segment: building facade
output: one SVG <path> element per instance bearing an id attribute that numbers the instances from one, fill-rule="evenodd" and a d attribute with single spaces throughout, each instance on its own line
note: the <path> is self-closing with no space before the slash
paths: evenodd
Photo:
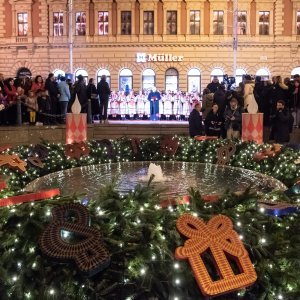
<path id="1" fill-rule="evenodd" d="M 228 0 L 107 0 L 73 0 L 73 8 L 71 12 L 69 0 L 0 0 L 0 71 L 5 77 L 26 74 L 34 76 L 40 74 L 45 77 L 51 71 L 57 75 L 71 72 L 70 57 L 70 36 L 72 36 L 73 77 L 81 74 L 87 78 L 100 78 L 102 74 L 107 74 L 112 90 L 118 90 L 128 88 L 138 90 L 156 85 L 160 90 L 200 91 L 210 82 L 212 74 L 222 77 L 225 73 L 232 77 L 234 61 L 233 44 L 237 42 L 236 65 L 237 83 L 241 80 L 242 74 L 260 75 L 265 78 L 280 75 L 287 77 L 300 72 L 300 0 L 238 0 L 238 9 L 234 10 L 234 1 Z M 237 15 L 237 24 L 233 27 L 234 11 Z M 237 41 L 233 39 L 233 30 L 237 30 Z M 73 31 L 69 35 L 69 27 Z"/>

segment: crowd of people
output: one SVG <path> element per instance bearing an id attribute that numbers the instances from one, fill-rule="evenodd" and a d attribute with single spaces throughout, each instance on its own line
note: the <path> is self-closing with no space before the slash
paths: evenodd
<path id="1" fill-rule="evenodd" d="M 263 126 L 271 127 L 269 140 L 273 140 L 279 143 L 285 143 L 289 142 L 290 134 L 295 127 L 299 128 L 300 122 L 300 75 L 294 75 L 292 81 L 289 77 L 283 80 L 281 76 L 272 77 L 272 81 L 264 81 L 258 76 L 254 79 L 249 75 L 245 75 L 238 87 L 233 90 L 226 90 L 225 85 L 219 82 L 218 77 L 214 77 L 212 81 L 203 91 L 201 104 L 196 104 L 189 118 L 190 137 L 201 135 L 214 136 L 232 139 L 240 137 L 242 129 L 242 113 L 255 113 L 260 112 L 264 113 Z"/>
<path id="2" fill-rule="evenodd" d="M 271 138 L 279 142 L 288 142 L 290 130 L 300 125 L 300 75 L 295 75 L 293 79 L 287 78 L 283 79 L 279 76 L 273 77 L 271 81 L 264 81 L 259 77 L 253 78 L 249 75 L 245 75 L 243 81 L 234 89 L 227 89 L 225 82 L 219 82 L 218 77 L 214 77 L 201 94 L 194 92 L 189 93 L 179 92 L 160 92 L 154 87 L 149 91 L 111 91 L 104 74 L 97 85 L 92 77 L 86 86 L 84 76 L 77 76 L 75 83 L 62 76 L 55 78 L 54 74 L 50 73 L 44 82 L 42 75 L 37 75 L 33 81 L 30 77 L 21 78 L 6 78 L 0 73 L 0 125 L 15 125 L 17 121 L 17 103 L 21 103 L 22 123 L 35 125 L 65 123 L 66 113 L 71 111 L 71 107 L 77 96 L 81 106 L 81 112 L 85 113 L 88 109 L 88 101 L 91 100 L 91 112 L 93 120 L 97 120 L 101 123 L 106 123 L 108 119 L 179 120 L 190 120 L 190 136 L 207 134 L 205 135 L 232 138 L 239 138 L 241 133 L 243 112 L 253 113 L 260 112 L 264 113 L 264 126 L 271 126 Z"/>

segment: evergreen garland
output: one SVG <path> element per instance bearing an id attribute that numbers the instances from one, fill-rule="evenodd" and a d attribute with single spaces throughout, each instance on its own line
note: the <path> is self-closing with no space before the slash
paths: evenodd
<path id="1" fill-rule="evenodd" d="M 187 261 L 175 261 L 174 252 L 177 247 L 183 244 L 184 240 L 177 232 L 175 224 L 178 217 L 184 212 L 190 212 L 207 222 L 213 215 L 222 214 L 230 217 L 248 252 L 258 275 L 258 281 L 252 286 L 237 292 L 214 298 L 215 299 L 300 299 L 300 239 L 298 233 L 300 226 L 300 214 L 292 214 L 281 218 L 266 215 L 257 208 L 257 200 L 263 198 L 294 203 L 299 201 L 296 195 L 289 200 L 283 193 L 275 191 L 266 195 L 250 193 L 250 189 L 241 194 L 225 193 L 217 203 L 205 203 L 201 197 L 201 192 L 190 188 L 191 204 L 161 209 L 159 205 L 159 192 L 147 187 L 137 186 L 135 190 L 125 195 L 119 195 L 113 183 L 100 191 L 87 205 L 91 219 L 91 225 L 102 232 L 105 246 L 111 254 L 111 263 L 109 267 L 91 278 L 86 278 L 79 273 L 75 266 L 56 263 L 44 257 L 39 251 L 37 241 L 42 231 L 51 220 L 51 207 L 72 201 L 78 202 L 83 200 L 81 196 L 59 197 L 50 200 L 24 204 L 12 207 L 0 208 L 0 291 L 1 299 L 135 299 L 205 299 L 202 295 Z M 165 157 L 160 154 L 160 138 L 152 138 L 140 141 L 138 152 L 134 154 L 129 138 L 112 141 L 113 154 L 101 141 L 88 142 L 91 149 L 90 155 L 76 160 L 66 158 L 63 145 L 58 144 L 46 144 L 50 155 L 44 160 L 45 166 L 42 170 L 29 165 L 24 175 L 2 166 L 3 173 L 9 176 L 9 188 L 0 192 L 1 197 L 22 193 L 21 189 L 31 180 L 51 172 L 72 167 L 116 161 L 145 160 L 170 160 L 207 162 L 216 163 L 216 149 L 225 143 L 224 141 L 211 141 L 197 142 L 187 138 L 180 138 L 180 146 L 174 157 Z M 257 145 L 253 143 L 244 143 L 237 141 L 237 153 L 232 158 L 229 164 L 262 172 L 277 178 L 290 185 L 296 181 L 300 174 L 299 166 L 294 163 L 299 157 L 299 152 L 286 148 L 280 154 L 260 162 L 254 162 L 252 158 L 253 154 L 269 145 Z M 34 146 L 21 146 L 8 152 L 17 152 L 22 159 L 27 159 Z M 213 273 L 214 266 L 207 260 L 207 269 Z"/>

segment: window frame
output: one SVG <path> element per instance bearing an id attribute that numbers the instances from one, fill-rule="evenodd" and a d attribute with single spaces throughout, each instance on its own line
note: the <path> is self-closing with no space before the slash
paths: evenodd
<path id="1" fill-rule="evenodd" d="M 271 11 L 263 10 L 259 10 L 258 15 L 258 28 L 259 30 L 258 35 L 262 36 L 266 36 L 270 35 L 270 23 Z M 267 22 L 264 20 L 261 21 L 261 13 L 265 14 L 266 12 L 268 15 L 268 20 Z M 263 27 L 260 26 L 266 26 L 267 24 L 267 33 L 263 33 Z"/>
<path id="2" fill-rule="evenodd" d="M 108 35 L 109 31 L 109 12 L 107 9 L 106 11 L 102 10 L 103 11 L 98 11 L 97 15 L 98 17 L 98 22 L 97 26 L 98 30 L 98 35 L 100 36 L 104 36 Z M 100 21 L 100 16 L 101 12 L 103 15 L 103 21 Z M 104 26 L 103 27 L 103 31 L 101 34 L 100 29 L 100 25 Z M 107 16 L 107 21 L 106 19 Z M 106 29 L 107 27 L 107 31 Z"/>
<path id="3" fill-rule="evenodd" d="M 237 21 L 237 34 L 240 35 L 247 35 L 247 11 L 245 10 L 240 10 L 239 12 L 238 10 Z M 242 15 L 240 14 L 242 14 L 246 17 L 245 20 L 246 21 L 240 21 L 239 19 Z M 244 23 L 243 29 L 245 30 L 244 33 L 240 33 L 240 31 L 242 28 L 241 24 L 242 24 Z"/>
<path id="4" fill-rule="evenodd" d="M 154 35 L 154 11 L 152 10 L 144 10 L 143 13 L 143 34 L 146 35 Z M 145 14 L 149 15 L 147 17 L 152 14 L 152 22 L 151 20 L 149 21 L 150 20 L 145 20 Z M 145 26 L 148 25 L 148 30 L 150 29 L 149 25 L 152 25 L 152 31 L 150 33 L 145 30 Z"/>
<path id="5" fill-rule="evenodd" d="M 29 26 L 28 18 L 29 16 L 28 12 L 17 12 L 17 36 L 20 37 L 26 37 L 28 36 Z M 22 16 L 23 21 L 19 21 L 19 15 L 23 15 Z M 23 27 L 23 34 L 21 34 L 20 27 L 20 25 L 22 29 Z M 26 34 L 25 32 L 24 34 L 26 25 L 27 25 Z M 27 19 L 26 23 L 24 20 L 25 20 L 25 14 Z"/>
<path id="6" fill-rule="evenodd" d="M 167 10 L 166 13 L 166 21 L 167 19 L 166 26 L 166 34 L 169 35 L 177 35 L 178 29 L 177 31 L 178 21 L 178 14 L 177 10 Z M 173 19 L 173 15 L 174 16 L 176 17 L 174 21 Z M 170 17 L 170 21 L 168 20 L 169 18 Z M 170 24 L 170 29 L 169 27 Z M 175 29 L 174 31 L 172 30 Z M 170 13 L 170 16 L 169 15 Z"/>
<path id="7" fill-rule="evenodd" d="M 190 35 L 200 35 L 201 33 L 201 10 L 197 10 L 193 9 L 194 10 L 189 10 L 189 17 L 190 15 L 189 22 L 189 31 Z M 191 20 L 191 14 L 197 12 L 198 12 L 199 16 L 199 20 L 198 21 L 194 20 Z M 191 29 L 193 24 L 195 27 L 196 28 L 196 24 L 200 25 L 199 26 L 198 31 L 197 33 L 196 30 L 195 30 L 193 34 Z M 195 15 L 194 16 L 195 18 Z"/>
<path id="8" fill-rule="evenodd" d="M 225 21 L 224 16 L 225 18 L 224 10 L 213 10 L 213 34 L 216 35 L 224 35 L 224 31 Z M 222 21 L 219 21 L 219 18 L 221 14 L 222 16 Z M 215 13 L 217 13 L 217 19 L 215 19 Z M 216 29 L 217 29 L 215 32 L 215 23 L 216 25 Z M 219 33 L 219 29 L 221 28 L 221 30 Z"/>
<path id="9" fill-rule="evenodd" d="M 121 20 L 120 25 L 121 23 L 121 35 L 131 35 L 132 33 L 132 12 L 131 10 L 127 10 L 125 11 L 121 11 Z M 124 23 L 123 18 L 124 20 L 123 15 L 127 17 L 125 18 L 128 19 L 128 16 L 130 16 L 129 22 L 128 20 L 126 20 Z M 125 29 L 125 31 L 123 31 L 123 26 Z"/>
<path id="10" fill-rule="evenodd" d="M 86 11 L 76 11 L 75 14 L 75 35 L 78 36 L 86 36 L 87 26 L 87 16 Z M 85 15 L 85 23 L 83 20 L 83 15 Z M 80 17 L 79 22 L 77 21 L 78 17 Z M 79 27 L 79 31 L 78 29 L 77 27 Z M 84 31 L 83 29 L 84 27 Z"/>
<path id="11" fill-rule="evenodd" d="M 57 37 L 65 35 L 64 34 L 64 13 L 60 11 L 53 11 L 53 36 Z M 56 13 L 58 15 L 57 17 L 58 22 L 55 22 L 55 17 Z M 55 34 L 56 31 L 55 28 L 58 27 L 58 33 L 60 34 Z M 62 27 L 62 32 L 61 30 Z M 61 21 L 63 22 L 60 22 Z"/>

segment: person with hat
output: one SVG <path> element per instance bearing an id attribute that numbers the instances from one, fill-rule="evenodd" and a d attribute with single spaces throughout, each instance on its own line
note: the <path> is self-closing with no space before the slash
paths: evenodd
<path id="1" fill-rule="evenodd" d="M 239 106 L 238 101 L 234 96 L 230 100 L 229 104 L 226 108 L 224 114 L 224 118 L 225 122 L 224 127 L 225 125 L 226 135 L 227 139 L 236 139 L 240 138 L 241 131 L 242 127 L 242 115 L 243 109 Z"/>

